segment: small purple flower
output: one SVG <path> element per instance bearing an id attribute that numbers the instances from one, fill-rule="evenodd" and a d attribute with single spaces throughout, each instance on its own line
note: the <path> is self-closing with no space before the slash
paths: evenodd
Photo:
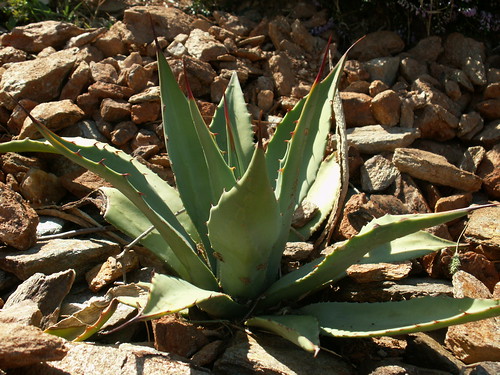
<path id="1" fill-rule="evenodd" d="M 468 9 L 461 10 L 461 12 L 464 16 L 469 17 L 474 17 L 477 13 L 477 9 L 475 8 L 466 8 Z"/>

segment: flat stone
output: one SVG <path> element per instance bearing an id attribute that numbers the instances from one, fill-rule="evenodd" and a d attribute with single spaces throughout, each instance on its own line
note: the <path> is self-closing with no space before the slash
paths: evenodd
<path id="1" fill-rule="evenodd" d="M 380 125 L 371 125 L 347 129 L 347 138 L 349 143 L 358 149 L 361 153 L 370 154 L 377 154 L 382 152 L 391 151 L 401 147 L 406 147 L 412 144 L 416 139 L 420 137 L 420 133 L 418 129 L 410 128 L 388 127 L 384 127 Z"/>
<path id="2" fill-rule="evenodd" d="M 500 206 L 493 206 L 480 209 L 473 211 L 469 216 L 469 220 L 464 235 L 469 242 L 486 246 L 494 249 L 500 253 L 500 229 L 499 225 L 500 219 Z"/>
<path id="3" fill-rule="evenodd" d="M 412 261 L 404 261 L 406 262 L 392 263 L 364 264 L 356 264 L 349 267 L 346 272 L 349 277 L 359 283 L 365 283 L 382 281 L 387 280 L 399 280 L 408 277 L 412 269 Z"/>
<path id="4" fill-rule="evenodd" d="M 12 323 L 0 323 L 0 368 L 5 369 L 27 366 L 41 362 L 61 360 L 65 356 L 67 351 L 66 342 L 64 339 L 42 332 L 39 328 Z"/>
<path id="5" fill-rule="evenodd" d="M 112 345 L 96 345 L 84 343 L 67 343 L 68 351 L 66 357 L 59 361 L 41 363 L 23 368 L 23 375 L 35 375 L 42 374 L 46 375 L 75 374 L 98 375 L 194 375 L 210 374 L 209 370 L 192 366 L 183 359 L 175 355 L 158 351 L 150 347 L 130 344 Z"/>
<path id="6" fill-rule="evenodd" d="M 133 250 L 129 250 L 123 254 L 123 253 L 115 257 L 109 257 L 103 264 L 97 265 L 89 271 L 87 272 L 86 277 L 90 290 L 96 292 L 100 290 L 105 286 L 122 277 L 124 273 L 127 273 L 139 267 L 139 259 Z"/>
<path id="7" fill-rule="evenodd" d="M 252 375 L 256 373 L 283 375 L 295 375 L 309 373 L 340 375 L 354 374 L 354 370 L 345 362 L 337 357 L 320 352 L 316 357 L 282 338 L 259 333 L 255 338 L 242 332 L 237 332 L 234 342 L 214 364 L 214 372 L 220 374 L 229 374 Z"/>
<path id="8" fill-rule="evenodd" d="M 454 187 L 459 190 L 470 191 L 476 191 L 480 189 L 483 181 L 475 175 L 469 172 L 461 170 L 450 163 L 442 156 L 421 150 L 408 148 L 397 148 L 394 153 L 393 162 L 401 172 L 407 173 L 413 177 L 436 184 Z"/>
<path id="9" fill-rule="evenodd" d="M 83 276 L 88 269 L 97 263 L 102 262 L 109 256 L 120 252 L 120 246 L 105 239 L 55 239 L 48 241 L 40 242 L 28 250 L 20 254 L 16 252 L 4 252 L 0 253 L 0 268 L 16 275 L 19 279 L 24 280 L 38 272 L 48 274 L 64 271 L 68 269 L 75 269 L 77 277 Z"/>
<path id="10" fill-rule="evenodd" d="M 25 301 L 32 301 L 36 303 L 42 315 L 39 328 L 45 329 L 57 322 L 62 301 L 72 287 L 75 276 L 75 271 L 71 269 L 46 276 L 40 273 L 35 274 L 23 282 L 9 297 L 5 303 L 4 308 L 12 308 Z"/>

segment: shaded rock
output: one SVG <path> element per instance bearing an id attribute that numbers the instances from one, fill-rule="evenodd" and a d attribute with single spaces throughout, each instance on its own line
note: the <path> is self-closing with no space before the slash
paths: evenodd
<path id="1" fill-rule="evenodd" d="M 212 61 L 217 60 L 217 56 L 225 54 L 228 52 L 225 46 L 214 38 L 210 34 L 199 29 L 193 29 L 189 35 L 189 37 L 184 44 L 189 54 L 194 57 L 203 61 Z"/>
<path id="2" fill-rule="evenodd" d="M 138 130 L 137 126 L 131 121 L 124 121 L 117 124 L 111 133 L 111 141 L 114 145 L 119 146 L 123 146 L 134 137 Z"/>
<path id="3" fill-rule="evenodd" d="M 185 87 L 184 68 L 184 63 L 186 68 L 191 89 L 195 97 L 200 97 L 210 93 L 210 86 L 216 76 L 216 72 L 209 63 L 187 56 L 182 60 L 169 60 L 169 64 L 181 87 Z"/>
<path id="4" fill-rule="evenodd" d="M 412 144 L 414 140 L 420 137 L 420 133 L 418 129 L 394 127 L 385 127 L 378 125 L 371 125 L 347 129 L 347 138 L 349 143 L 355 147 L 362 153 L 371 154 L 375 154 L 388 151 L 393 151 L 397 148 L 402 147 L 406 147 Z"/>
<path id="5" fill-rule="evenodd" d="M 96 266 L 86 273 L 86 279 L 89 285 L 89 289 L 94 292 L 101 290 L 105 286 L 123 276 L 124 273 L 127 273 L 139 267 L 139 259 L 135 252 L 131 250 L 124 252 L 115 257 L 110 257 L 102 264 Z"/>
<path id="6" fill-rule="evenodd" d="M 387 158 L 381 155 L 376 155 L 365 161 L 360 170 L 361 174 L 361 182 L 363 191 L 371 192 L 384 190 L 390 186 L 400 173 L 391 161 Z"/>
<path id="7" fill-rule="evenodd" d="M 434 139 L 440 141 L 445 141 L 454 138 L 456 134 L 459 122 L 458 118 L 441 106 L 433 104 L 426 104 L 424 108 L 415 112 L 415 126 L 420 129 L 422 138 Z"/>
<path id="8" fill-rule="evenodd" d="M 41 122 L 51 130 L 55 132 L 64 128 L 74 125 L 83 118 L 84 112 L 75 104 L 68 99 L 58 101 L 48 102 L 39 104 L 31 110 L 31 115 Z M 37 130 L 30 117 L 27 117 L 24 122 L 18 137 L 20 139 L 29 138 L 33 139 L 42 138 L 41 134 Z"/>
<path id="9" fill-rule="evenodd" d="M 25 120 L 28 115 L 27 115 L 26 111 L 31 112 L 31 110 L 39 104 L 39 103 L 29 99 L 21 99 L 19 102 L 20 105 L 16 105 L 13 110 L 7 123 L 7 126 L 13 135 L 18 135 L 22 127 Z"/>
<path id="10" fill-rule="evenodd" d="M 405 358 L 408 362 L 417 365 L 431 365 L 433 369 L 441 370 L 453 374 L 460 374 L 462 369 L 464 368 L 464 365 L 461 361 L 457 359 L 438 342 L 429 335 L 422 332 L 409 335 L 408 345 Z"/>
<path id="11" fill-rule="evenodd" d="M 193 375 L 210 374 L 209 370 L 195 367 L 183 361 L 183 359 L 171 354 L 160 352 L 150 347 L 130 344 L 123 344 L 116 346 L 95 345 L 83 343 L 67 343 L 68 352 L 65 358 L 59 361 L 36 364 L 20 369 L 23 375 L 35 375 L 42 374 L 46 375 L 75 374 L 98 375 L 145 375 L 149 374 L 180 375 Z"/>
<path id="12" fill-rule="evenodd" d="M 140 129 L 134 136 L 130 143 L 131 149 L 135 150 L 142 147 L 155 146 L 159 149 L 165 145 L 156 134 L 155 132 L 150 130 L 144 129 Z"/>
<path id="13" fill-rule="evenodd" d="M 73 24 L 64 22 L 48 20 L 29 24 L 25 26 L 20 26 L 16 27 L 9 33 L 5 34 L 0 37 L 0 45 L 11 46 L 30 53 L 37 53 L 48 47 L 52 47 L 56 49 L 61 49 L 69 39 L 85 32 L 85 30 L 77 27 Z"/>
<path id="14" fill-rule="evenodd" d="M 69 99 L 74 102 L 77 98 L 88 85 L 90 82 L 91 76 L 90 71 L 90 67 L 88 63 L 83 60 L 78 66 L 71 74 L 67 82 L 62 89 L 59 100 Z"/>
<path id="15" fill-rule="evenodd" d="M 500 142 L 500 120 L 494 120 L 485 125 L 482 131 L 481 131 L 473 137 L 473 142 L 479 142 L 484 145 L 488 147 L 492 147 Z"/>
<path id="16" fill-rule="evenodd" d="M 479 165 L 477 171 L 477 175 L 481 177 L 483 181 L 483 185 L 485 190 L 492 198 L 496 199 L 500 199 L 500 145 L 498 144 L 488 151 Z"/>
<path id="17" fill-rule="evenodd" d="M 340 95 L 342 102 L 347 127 L 354 127 L 377 124 L 370 109 L 372 98 L 365 94 L 353 92 L 341 92 Z"/>
<path id="18" fill-rule="evenodd" d="M 406 52 L 415 59 L 419 61 L 423 61 L 428 62 L 436 61 L 439 56 L 443 51 L 443 49 L 441 37 L 437 36 L 432 36 L 419 40 L 416 46 Z"/>
<path id="19" fill-rule="evenodd" d="M 14 323 L 19 324 L 25 326 L 29 326 L 40 327 L 42 318 L 42 314 L 36 302 L 29 300 L 25 300 L 9 307 L 3 307 L 0 311 L 0 323 Z"/>
<path id="20" fill-rule="evenodd" d="M 454 354 L 458 358 L 467 364 L 482 361 L 500 361 L 500 319 L 496 317 L 475 322 L 472 322 L 461 325 L 449 327 L 447 332 L 445 341 L 446 345 Z M 458 298 L 468 297 L 473 298 L 492 298 L 491 294 L 483 284 L 473 276 L 463 271 L 459 271 L 453 276 L 454 296 Z"/>
<path id="21" fill-rule="evenodd" d="M 380 125 L 387 126 L 393 126 L 398 124 L 400 120 L 401 106 L 401 98 L 395 91 L 391 90 L 385 90 L 376 95 L 371 101 L 371 110 L 375 118 Z"/>
<path id="22" fill-rule="evenodd" d="M 8 95 L 11 95 L 14 99 L 18 100 L 22 98 L 31 99 L 38 102 L 47 102 L 59 98 L 62 84 L 72 68 L 77 58 L 78 48 L 73 48 L 53 53 L 47 57 L 16 63 L 11 65 L 2 76 L 0 82 L 0 104 L 9 109 L 13 109 L 15 105 Z"/>
<path id="23" fill-rule="evenodd" d="M 428 73 L 428 69 L 425 63 L 410 57 L 406 57 L 401 60 L 400 65 L 401 74 L 407 81 L 411 82 L 415 80 L 421 76 Z"/>
<path id="24" fill-rule="evenodd" d="M 211 342 L 203 347 L 196 353 L 191 357 L 190 362 L 195 365 L 200 366 L 205 366 L 209 365 L 215 361 L 222 353 L 226 346 L 226 343 L 222 340 L 216 340 Z"/>
<path id="25" fill-rule="evenodd" d="M 256 339 L 242 332 L 237 332 L 234 342 L 214 364 L 214 372 L 223 375 L 236 374 L 247 375 L 258 373 L 283 375 L 287 374 L 319 373 L 326 373 L 334 375 L 341 374 L 350 374 L 354 373 L 351 367 L 340 359 L 336 357 L 321 352 L 315 357 L 289 342 L 279 337 L 259 333 Z"/>
<path id="26" fill-rule="evenodd" d="M 450 186 L 460 190 L 469 191 L 476 191 L 480 189 L 482 182 L 480 178 L 473 174 L 462 170 L 449 163 L 444 157 L 429 152 L 416 149 L 406 148 L 399 148 L 394 151 L 393 162 L 400 171 L 408 174 L 413 177 L 441 185 Z"/>
<path id="27" fill-rule="evenodd" d="M 44 333 L 39 329 L 35 327 L 22 325 L 13 323 L 0 323 L 0 368 L 5 369 L 27 366 L 40 362 L 61 360 L 66 355 L 67 349 L 65 340 L 56 336 Z"/>
<path id="28" fill-rule="evenodd" d="M 404 42 L 399 35 L 391 31 L 378 31 L 369 34 L 352 48 L 350 53 L 350 57 L 362 61 L 366 61 L 375 58 L 393 55 L 402 51 L 405 46 Z"/>
<path id="29" fill-rule="evenodd" d="M 34 209 L 29 205 L 16 193 L 9 188 L 0 181 L 0 241 L 5 244 L 19 250 L 27 250 L 36 243 L 36 228 L 39 221 L 38 216 Z"/>
<path id="30" fill-rule="evenodd" d="M 486 119 L 489 120 L 496 120 L 500 118 L 500 99 L 488 99 L 478 103 L 476 106 L 477 111 Z"/>
<path id="31" fill-rule="evenodd" d="M 25 301 L 31 301 L 37 303 L 39 309 L 42 315 L 39 327 L 45 329 L 57 322 L 62 301 L 68 293 L 72 286 L 75 278 L 75 271 L 71 269 L 50 275 L 45 275 L 40 273 L 36 273 L 22 283 L 18 287 L 9 297 L 5 303 L 4 309 L 13 308 L 21 303 Z"/>
<path id="32" fill-rule="evenodd" d="M 54 240 L 40 242 L 21 254 L 14 252 L 2 252 L 0 255 L 0 267 L 4 270 L 12 273 L 22 280 L 25 280 L 36 273 L 50 274 L 66 270 L 71 268 L 76 270 L 77 278 L 83 276 L 86 271 L 96 263 L 102 262 L 111 255 L 120 253 L 120 248 L 116 243 L 101 239 L 87 239 L 83 240 L 75 239 L 56 239 Z"/>
<path id="33" fill-rule="evenodd" d="M 286 96 L 290 96 L 292 88 L 295 84 L 295 73 L 293 69 L 292 63 L 287 55 L 283 53 L 279 53 L 274 55 L 269 59 L 268 63 L 274 79 L 279 95 Z"/>
<path id="34" fill-rule="evenodd" d="M 372 80 L 379 80 L 383 81 L 386 85 L 392 86 L 396 80 L 400 62 L 400 57 L 380 57 L 366 61 L 363 65 L 366 71 L 369 73 Z"/>
<path id="35" fill-rule="evenodd" d="M 208 338 L 203 334 L 201 329 L 195 326 L 191 323 L 173 315 L 166 315 L 156 320 L 153 320 L 153 324 L 154 344 L 156 349 L 162 351 L 175 354 L 187 358 L 192 355 L 201 348 L 209 343 Z"/>
<path id="36" fill-rule="evenodd" d="M 118 100 L 107 98 L 101 102 L 100 111 L 101 116 L 105 121 L 116 122 L 126 119 L 130 116 L 130 104 L 123 100 Z"/>
<path id="37" fill-rule="evenodd" d="M 435 86 L 424 79 L 418 78 L 413 82 L 411 86 L 411 90 L 417 93 L 417 100 L 419 96 L 423 96 L 424 100 L 422 104 L 432 104 L 440 106 L 453 115 L 458 118 L 462 113 L 461 107 L 444 93 L 435 87 Z M 424 107 L 422 105 L 418 107 Z"/>
<path id="38" fill-rule="evenodd" d="M 406 205 L 411 213 L 427 213 L 432 212 L 427 202 L 419 188 L 412 178 L 408 175 L 403 173 L 396 177 L 395 182 L 394 191 L 394 195 Z"/>
<path id="39" fill-rule="evenodd" d="M 462 114 L 459 121 L 458 125 L 458 129 L 457 136 L 464 140 L 471 140 L 473 136 L 482 130 L 484 126 L 484 121 L 480 115 L 474 111 L 470 111 L 472 112 Z"/>
<path id="40" fill-rule="evenodd" d="M 312 53 L 316 44 L 313 36 L 307 30 L 299 19 L 295 19 L 291 25 L 291 30 L 290 35 L 293 41 L 307 52 Z"/>
<path id="41" fill-rule="evenodd" d="M 465 37 L 459 33 L 452 33 L 444 41 L 444 59 L 458 68 L 462 69 L 467 75 L 473 84 L 478 85 L 482 85 L 486 84 L 486 73 L 484 64 L 485 56 L 485 48 L 484 44 L 473 39 Z"/>
<path id="42" fill-rule="evenodd" d="M 476 173 L 478 167 L 486 154 L 486 150 L 481 146 L 475 146 L 467 148 L 465 152 L 463 158 L 460 162 L 459 168 L 468 171 L 472 173 Z M 484 178 L 483 181 L 484 184 Z"/>
<path id="43" fill-rule="evenodd" d="M 113 186 L 103 179 L 103 178 L 92 172 L 87 170 L 77 170 L 68 173 L 64 175 L 60 178 L 61 183 L 64 187 L 67 190 L 76 197 L 80 199 L 86 196 L 92 192 L 102 187 L 111 187 Z"/>
<path id="44" fill-rule="evenodd" d="M 56 204 L 66 195 L 66 191 L 61 184 L 57 176 L 40 169 L 32 168 L 27 172 L 22 181 L 20 187 L 20 191 L 24 198 L 32 203 L 37 205 L 44 204 Z"/>
<path id="45" fill-rule="evenodd" d="M 485 89 L 483 93 L 484 98 L 487 99 L 491 99 L 500 98 L 500 82 L 496 82 L 494 83 L 490 83 Z"/>

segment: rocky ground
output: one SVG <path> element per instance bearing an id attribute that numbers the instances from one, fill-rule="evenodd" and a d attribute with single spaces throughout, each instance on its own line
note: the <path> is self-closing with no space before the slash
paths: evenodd
<path id="1" fill-rule="evenodd" d="M 96 345 L 71 343 L 39 331 L 74 313 L 80 320 L 93 319 L 125 285 L 118 285 L 126 266 L 128 282 L 147 279 L 156 263 L 141 247 L 123 254 L 127 239 L 108 228 L 90 202 L 99 200 L 91 193 L 106 182 L 57 156 L 7 153 L 0 155 L 0 264 L 0 292 L 5 302 L 1 314 L 0 367 L 10 374 L 163 374 L 167 373 L 270 374 L 318 373 L 345 374 L 444 374 L 499 374 L 500 334 L 498 318 L 425 334 L 391 338 L 324 341 L 323 346 L 337 354 L 322 352 L 317 359 L 279 339 L 261 334 L 255 337 L 236 329 L 216 325 L 199 327 L 168 317 L 153 322 L 149 333 L 142 324 L 109 336 L 100 336 Z M 168 181 L 173 181 L 162 136 L 158 81 L 149 12 L 152 17 L 159 40 L 179 81 L 183 83 L 182 58 L 192 89 L 208 122 L 234 70 L 238 73 L 253 119 L 266 121 L 270 128 L 310 90 L 329 31 L 316 36 L 313 28 L 327 24 L 327 13 L 301 2 L 285 16 L 262 17 L 256 11 L 237 16 L 219 11 L 210 18 L 192 16 L 172 6 L 127 7 L 123 19 L 108 28 L 85 30 L 70 24 L 48 21 L 21 27 L 0 36 L 0 141 L 39 137 L 31 122 L 13 98 L 60 135 L 87 137 L 110 143 L 136 156 Z M 500 199 L 500 56 L 492 54 L 482 42 L 457 33 L 425 38 L 410 47 L 393 31 L 372 32 L 352 50 L 342 80 L 342 99 L 348 128 L 351 191 L 334 237 L 338 241 L 353 236 L 368 220 L 385 214 L 441 211 Z M 467 218 L 432 230 L 439 236 L 469 244 L 456 254 L 453 248 L 416 261 L 368 268 L 352 267 L 340 285 L 325 292 L 329 298 L 353 301 L 397 300 L 424 295 L 448 295 L 499 298 L 500 206 L 477 210 Z M 291 251 L 287 262 L 299 262 L 311 252 L 307 245 L 301 245 L 302 252 Z M 461 269 L 452 276 L 448 268 L 457 256 Z M 335 45 L 331 49 L 333 59 L 341 54 Z M 123 310 L 121 318 L 130 317 L 131 311 Z"/>

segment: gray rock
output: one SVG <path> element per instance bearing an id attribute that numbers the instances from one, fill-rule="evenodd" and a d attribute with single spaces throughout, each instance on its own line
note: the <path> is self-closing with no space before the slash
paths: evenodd
<path id="1" fill-rule="evenodd" d="M 387 84 L 387 85 L 392 86 L 396 80 L 400 62 L 400 57 L 382 57 L 380 58 L 376 58 L 368 61 L 363 64 L 364 68 L 370 75 L 371 80 L 380 80 Z"/>
<path id="2" fill-rule="evenodd" d="M 412 144 L 415 139 L 419 138 L 420 134 L 419 129 L 392 127 L 389 128 L 378 125 L 369 125 L 367 126 L 347 129 L 347 136 L 348 142 L 357 148 L 362 153 L 371 154 L 375 154 L 388 151 L 393 151 L 397 148 L 402 147 L 406 147 Z"/>
<path id="3" fill-rule="evenodd" d="M 465 152 L 461 161 L 460 162 L 459 168 L 472 173 L 475 173 L 479 165 L 483 159 L 487 151 L 481 146 L 474 146 L 468 148 Z"/>
<path id="4" fill-rule="evenodd" d="M 37 227 L 37 237 L 56 234 L 61 232 L 66 222 L 62 219 L 56 217 L 48 216 L 39 216 L 39 223 Z"/>
<path id="5" fill-rule="evenodd" d="M 393 162 L 400 171 L 409 174 L 410 176 L 441 185 L 450 186 L 460 190 L 469 191 L 476 191 L 480 189 L 482 184 L 482 180 L 472 173 L 462 170 L 451 164 L 442 156 L 421 150 L 408 148 L 397 148 L 394 153 Z"/>
<path id="6" fill-rule="evenodd" d="M 107 240 L 101 239 L 56 239 L 38 243 L 33 247 L 21 254 L 17 252 L 2 252 L 0 255 L 0 268 L 16 275 L 19 279 L 24 280 L 38 272 L 48 274 L 64 271 L 71 268 L 75 269 L 77 277 L 84 276 L 84 273 L 97 263 L 105 261 L 111 255 L 115 255 L 119 253 L 120 249 L 119 245 Z"/>
<path id="7" fill-rule="evenodd" d="M 292 375 L 312 373 L 338 375 L 343 374 L 354 374 L 353 369 L 339 358 L 321 352 L 315 357 L 282 338 L 259 333 L 255 338 L 243 332 L 238 332 L 233 343 L 217 361 L 214 365 L 214 372 L 221 375 L 239 374 L 244 375 L 252 375 L 256 373 L 283 375 Z"/>
<path id="8" fill-rule="evenodd" d="M 156 350 L 146 346 L 123 344 L 116 346 L 95 345 L 83 343 L 67 343 L 68 351 L 66 357 L 59 361 L 41 363 L 23 368 L 22 375 L 36 375 L 40 374 L 49 375 L 71 374 L 100 375 L 181 375 L 185 374 L 196 375 L 209 374 L 210 370 L 194 367 L 180 357 Z"/>
<path id="9" fill-rule="evenodd" d="M 376 155 L 364 162 L 360 169 L 361 175 L 362 191 L 371 192 L 382 191 L 389 187 L 400 174 L 398 170 L 390 160 L 381 155 Z"/>
<path id="10" fill-rule="evenodd" d="M 42 315 L 40 324 L 40 328 L 45 329 L 56 322 L 59 316 L 59 311 L 62 301 L 69 291 L 74 281 L 75 275 L 75 271 L 71 269 L 47 276 L 40 273 L 35 274 L 26 280 L 10 295 L 3 308 L 12 308 L 17 305 L 26 300 L 36 302 Z"/>

